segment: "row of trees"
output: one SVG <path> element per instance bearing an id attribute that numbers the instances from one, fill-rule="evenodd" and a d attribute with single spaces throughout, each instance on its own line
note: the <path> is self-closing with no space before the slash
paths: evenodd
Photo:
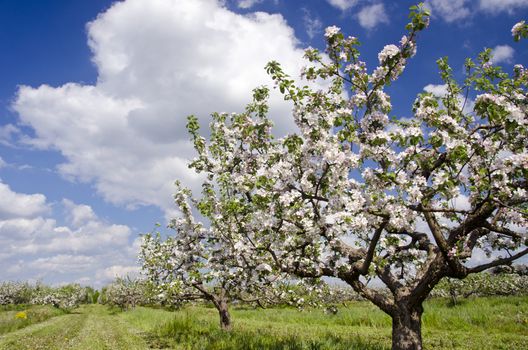
<path id="1" fill-rule="evenodd" d="M 528 274 L 526 274 L 525 265 L 515 265 L 490 273 L 486 272 L 472 275 L 462 280 L 449 278 L 443 279 L 430 293 L 429 298 L 450 298 L 453 305 L 457 304 L 459 299 L 471 297 L 502 296 L 528 296 Z M 116 280 L 102 289 L 99 296 L 95 302 L 128 310 L 137 306 L 158 307 L 170 309 L 178 309 L 189 300 L 174 289 L 169 294 L 167 288 L 158 284 L 154 285 L 146 279 L 117 278 Z M 320 284 L 316 289 L 300 284 L 283 284 L 271 294 L 277 296 L 266 305 L 295 307 L 301 310 L 308 308 L 323 308 L 334 314 L 339 306 L 347 306 L 352 302 L 365 300 L 351 288 L 341 285 Z M 231 299 L 230 302 L 234 302 L 241 306 L 265 307 L 265 304 L 260 304 L 253 302 L 247 303 L 240 299 Z M 379 289 L 379 293 L 390 294 L 389 290 Z M 214 289 L 214 284 L 204 287 Z M 197 298 L 208 302 L 207 298 Z"/>
<path id="2" fill-rule="evenodd" d="M 207 299 L 219 310 L 222 328 L 229 328 L 228 304 L 234 300 L 273 300 L 268 294 L 284 281 L 299 280 L 313 286 L 323 277 L 337 278 L 387 313 L 393 320 L 392 349 L 422 349 L 421 322 L 424 301 L 443 278 L 461 279 L 494 267 L 507 264 L 527 254 L 528 194 L 528 99 L 527 94 L 528 70 L 517 64 L 512 77 L 492 64 L 490 49 L 465 63 L 466 79 L 459 85 L 445 57 L 437 62 L 447 92 L 441 97 L 428 93 L 420 93 L 413 104 L 413 116 L 405 119 L 390 118 L 391 100 L 385 89 L 401 75 L 409 59 L 416 54 L 416 38 L 429 24 L 429 13 L 420 5 L 411 8 L 408 32 L 399 43 L 385 46 L 378 56 L 379 64 L 370 74 L 366 62 L 361 60 L 357 38 L 344 36 L 336 26 L 327 28 L 325 34 L 327 45 L 325 54 L 309 47 L 305 55 L 310 64 L 301 73 L 307 81 L 325 81 L 327 88 L 319 90 L 297 85 L 274 61 L 265 67 L 279 89 L 292 104 L 297 131 L 282 138 L 274 138 L 268 116 L 268 88 L 254 89 L 253 101 L 242 114 L 213 114 L 208 140 L 200 135 L 197 118 L 190 116 L 187 126 L 199 156 L 189 166 L 205 177 L 201 197 L 196 198 L 178 183 L 175 199 L 181 215 L 170 222 L 176 236 L 164 239 L 158 234 L 146 235 L 140 256 L 145 273 L 152 283 L 182 300 Z M 528 36 L 528 27 L 522 21 L 511 29 L 515 40 Z M 469 264 L 476 249 L 487 253 L 488 261 L 478 264 Z M 389 294 L 372 287 L 372 281 L 383 283 Z M 473 97 L 475 106 L 469 110 L 468 100 Z"/>
<path id="3" fill-rule="evenodd" d="M 149 281 L 141 278 L 134 279 L 126 278 L 117 278 L 116 280 L 102 289 L 98 302 L 106 305 L 118 307 L 125 311 L 137 306 L 160 307 L 170 309 L 178 309 L 183 303 L 191 300 L 200 303 L 204 301 L 216 306 L 213 301 L 204 296 L 190 299 L 187 295 L 183 295 L 174 288 L 158 284 L 153 284 Z M 309 307 L 325 307 L 330 310 L 339 305 L 343 305 L 348 302 L 362 299 L 358 294 L 347 288 L 322 284 L 316 289 L 302 284 L 289 284 L 285 283 L 277 286 L 275 290 L 268 289 L 268 296 L 274 295 L 273 299 L 269 299 L 261 301 L 246 300 L 238 298 L 226 300 L 230 303 L 235 302 L 242 306 L 264 307 L 268 305 L 281 306 L 289 306 L 301 309 Z M 203 286 L 210 294 L 215 293 L 215 284 Z"/>
<path id="4" fill-rule="evenodd" d="M 72 284 L 56 287 L 48 286 L 40 283 L 32 284 L 25 282 L 2 282 L 0 285 L 0 305 L 16 305 L 23 304 L 46 305 L 51 305 L 58 308 L 67 309 L 71 309 L 76 307 L 81 304 L 92 302 L 95 291 L 89 287 L 82 287 L 77 284 Z"/>
<path id="5" fill-rule="evenodd" d="M 51 305 L 64 309 L 72 309 L 82 304 L 93 304 L 97 303 L 128 310 L 137 306 L 158 307 L 170 309 L 178 309 L 187 299 L 175 290 L 171 293 L 167 293 L 167 289 L 153 284 L 145 278 L 117 278 L 99 291 L 89 287 L 82 287 L 76 283 L 57 287 L 48 286 L 40 283 L 32 284 L 25 282 L 4 282 L 0 284 L 0 306 L 19 305 Z M 430 297 L 451 298 L 454 305 L 458 299 L 473 296 L 522 296 L 528 294 L 528 276 L 525 265 L 517 265 L 489 273 L 477 274 L 463 280 L 449 279 L 442 280 L 431 293 Z M 291 306 L 302 310 L 308 307 L 324 308 L 330 312 L 335 313 L 338 306 L 345 306 L 354 301 L 364 300 L 359 294 L 345 286 L 321 284 L 315 289 L 302 284 L 291 284 L 283 283 L 274 291 L 275 299 L 267 303 L 276 306 Z M 252 303 L 246 303 L 240 299 L 232 300 L 244 306 L 264 307 L 264 304 Z M 386 290 L 379 290 L 383 293 L 390 293 Z"/>

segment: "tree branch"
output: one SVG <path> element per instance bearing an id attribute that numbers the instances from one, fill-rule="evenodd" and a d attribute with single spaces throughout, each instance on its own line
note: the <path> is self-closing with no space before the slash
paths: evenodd
<path id="1" fill-rule="evenodd" d="M 384 219 L 381 224 L 376 230 L 370 242 L 368 250 L 365 259 L 363 263 L 357 270 L 358 274 L 364 275 L 368 272 L 371 262 L 372 262 L 376 247 L 379 241 L 381 235 L 384 229 L 388 223 L 388 219 Z"/>
<path id="2" fill-rule="evenodd" d="M 523 235 L 522 234 L 509 229 L 504 227 L 500 227 L 491 224 L 486 221 L 483 225 L 486 228 L 491 231 L 498 233 L 514 238 L 522 239 Z"/>
<path id="3" fill-rule="evenodd" d="M 489 263 L 481 265 L 471 268 L 468 269 L 468 273 L 477 273 L 496 266 L 509 264 L 511 262 L 527 254 L 528 254 L 528 248 L 527 248 L 516 254 L 506 258 L 500 258 L 493 261 Z"/>

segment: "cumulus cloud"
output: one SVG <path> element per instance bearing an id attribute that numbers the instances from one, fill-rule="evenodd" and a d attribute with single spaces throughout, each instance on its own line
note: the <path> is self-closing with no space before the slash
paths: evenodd
<path id="1" fill-rule="evenodd" d="M 372 30 L 373 29 L 380 24 L 385 24 L 389 23 L 389 18 L 387 14 L 383 3 L 376 4 L 370 5 L 363 8 L 358 12 L 357 17 L 360 25 L 364 28 L 368 30 Z"/>
<path id="2" fill-rule="evenodd" d="M 18 113 L 22 124 L 33 129 L 36 137 L 26 137 L 24 141 L 33 147 L 56 150 L 67 160 L 59 166 L 59 172 L 68 179 L 93 184 L 97 191 L 106 201 L 123 206 L 154 205 L 168 212 L 172 207 L 173 181 L 178 178 L 188 185 L 196 188 L 198 177 L 187 169 L 187 161 L 194 156 L 185 127 L 187 114 L 196 114 L 204 125 L 208 125 L 209 113 L 242 111 L 251 98 L 251 89 L 263 84 L 273 84 L 263 68 L 270 59 L 282 62 L 286 72 L 296 76 L 303 64 L 303 53 L 293 32 L 282 16 L 263 13 L 254 13 L 243 16 L 229 11 L 217 0 L 127 0 L 115 4 L 87 26 L 88 40 L 98 72 L 96 85 L 83 85 L 71 82 L 62 86 L 21 87 L 13 106 Z M 294 128 L 290 116 L 291 105 L 275 90 L 270 100 L 272 117 L 276 125 L 276 133 L 283 134 Z"/>
<path id="3" fill-rule="evenodd" d="M 68 199 L 64 199 L 63 204 L 66 210 L 68 219 L 71 224 L 75 227 L 80 227 L 84 224 L 88 223 L 88 222 L 96 220 L 96 216 L 94 212 L 90 206 L 86 205 L 78 205 Z"/>
<path id="4" fill-rule="evenodd" d="M 528 7 L 528 0 L 480 0 L 479 5 L 480 9 L 490 13 L 505 12 L 512 14 L 516 10 Z"/>
<path id="5" fill-rule="evenodd" d="M 0 182 L 0 220 L 12 218 L 27 218 L 46 213 L 51 209 L 46 202 L 46 197 L 41 194 L 25 194 L 12 191 L 8 185 Z"/>
<path id="6" fill-rule="evenodd" d="M 341 10 L 341 11 L 345 11 L 353 7 L 358 4 L 359 0 L 327 0 L 328 3 L 333 6 Z"/>
<path id="7" fill-rule="evenodd" d="M 471 11 L 469 7 L 469 0 L 430 0 L 426 2 L 426 6 L 430 9 L 433 16 L 437 16 L 449 23 L 463 19 L 471 15 Z"/>
<path id="8" fill-rule="evenodd" d="M 513 58 L 515 50 L 511 46 L 507 45 L 499 45 L 492 49 L 491 55 L 491 59 L 492 63 L 496 64 L 503 63 L 512 63 Z"/>
<path id="9" fill-rule="evenodd" d="M 60 203 L 66 219 L 65 224 L 59 224 L 52 216 L 49 209 L 50 205 L 42 194 L 23 194 L 12 191 L 7 184 L 0 183 L 0 199 L 11 201 L 12 207 L 8 213 L 4 208 L 0 216 L 0 265 L 7 267 L 0 271 L 0 280 L 35 280 L 42 279 L 46 282 L 53 283 L 83 279 L 87 283 L 98 286 L 108 282 L 114 277 L 103 272 L 115 266 L 129 266 L 129 272 L 138 268 L 134 266 L 139 248 L 139 238 L 133 239 L 132 230 L 127 226 L 108 223 L 98 217 L 90 206 L 75 203 L 65 199 Z"/>

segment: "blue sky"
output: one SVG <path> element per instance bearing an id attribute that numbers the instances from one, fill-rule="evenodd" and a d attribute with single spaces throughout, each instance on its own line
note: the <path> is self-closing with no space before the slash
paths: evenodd
<path id="1" fill-rule="evenodd" d="M 100 286 L 116 276 L 135 271 L 139 235 L 177 214 L 172 205 L 172 183 L 177 178 L 196 190 L 200 180 L 184 166 L 194 156 L 184 129 L 186 115 L 193 113 L 205 124 L 211 111 L 242 111 L 253 87 L 270 83 L 264 72 L 264 64 L 271 59 L 278 60 L 295 77 L 303 64 L 302 49 L 308 46 L 322 48 L 324 28 L 330 25 L 340 26 L 345 34 L 360 37 L 363 57 L 371 71 L 376 67 L 378 53 L 385 45 L 398 42 L 404 32 L 408 9 L 414 1 L 350 0 L 291 1 L 287 0 L 128 0 L 117 2 L 105 0 L 0 0 L 0 265 L 0 280 L 42 280 L 49 283 L 77 282 Z M 458 78 L 462 78 L 462 67 L 465 57 L 473 57 L 485 47 L 493 49 L 495 62 L 511 72 L 514 63 L 526 63 L 528 48 L 525 43 L 515 44 L 509 30 L 519 20 L 528 18 L 528 0 L 432 0 L 427 3 L 433 14 L 430 27 L 418 38 L 418 51 L 399 80 L 390 89 L 396 116 L 409 116 L 412 102 L 420 91 L 442 92 L 435 62 L 439 57 L 448 56 Z M 271 113 L 278 135 L 293 130 L 288 106 L 277 94 L 271 98 Z"/>

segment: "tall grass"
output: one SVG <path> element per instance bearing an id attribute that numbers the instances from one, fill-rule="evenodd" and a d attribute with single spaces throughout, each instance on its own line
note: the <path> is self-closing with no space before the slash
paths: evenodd
<path id="1" fill-rule="evenodd" d="M 174 313 L 172 318 L 146 334 L 151 347 L 158 348 L 211 350 L 222 349 L 261 349 L 265 350 L 286 349 L 389 349 L 391 340 L 391 319 L 370 303 L 366 302 L 356 302 L 341 308 L 335 316 L 318 309 L 299 311 L 295 309 L 282 308 L 261 310 L 232 308 L 233 330 L 227 333 L 220 330 L 216 310 L 202 306 L 190 306 Z M 426 349 L 525 349 L 528 342 L 528 297 L 495 297 L 493 298 L 471 298 L 455 306 L 449 306 L 449 299 L 435 299 L 426 302 L 423 323 L 424 345 Z"/>
<path id="2" fill-rule="evenodd" d="M 167 347 L 177 349 L 224 350 L 230 349 L 267 350 L 285 349 L 292 350 L 302 350 L 306 349 L 315 350 L 347 349 L 358 350 L 380 350 L 388 348 L 381 345 L 368 342 L 357 336 L 343 337 L 328 330 L 317 332 L 317 337 L 298 336 L 294 332 L 276 333 L 269 329 L 255 329 L 242 328 L 227 332 L 221 331 L 217 325 L 207 321 L 197 319 L 189 313 L 175 315 L 174 319 L 157 330 L 155 334 L 151 336 L 150 341 L 152 346 L 163 348 Z"/>

